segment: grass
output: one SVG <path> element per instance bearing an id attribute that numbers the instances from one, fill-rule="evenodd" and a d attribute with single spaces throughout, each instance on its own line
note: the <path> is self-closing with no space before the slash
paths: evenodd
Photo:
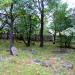
<path id="1" fill-rule="evenodd" d="M 0 43 L 0 56 L 6 57 L 11 59 L 8 60 L 0 61 L 0 75 L 54 75 L 52 70 L 50 69 L 52 68 L 47 68 L 42 66 L 38 64 L 26 64 L 26 62 L 30 60 L 30 58 L 36 59 L 34 58 L 39 59 L 43 61 L 47 60 L 48 58 L 58 56 L 58 54 L 57 53 L 53 53 L 53 49 L 54 51 L 57 47 L 58 46 L 51 44 L 53 43 L 45 43 L 45 46 L 42 48 L 40 48 L 38 43 L 35 44 L 37 45 L 32 45 L 31 47 L 27 48 L 24 44 L 23 42 L 17 43 L 19 42 L 15 42 L 15 45 L 18 49 L 18 56 L 13 56 L 9 55 L 9 50 L 8 52 L 9 48 L 9 41 L 8 40 L 4 41 L 1 40 Z M 75 69 L 75 52 L 72 52 L 68 54 L 69 55 L 64 56 L 64 58 L 66 61 L 70 61 L 74 66 Z M 32 49 L 33 49 L 37 51 L 37 54 L 31 54 L 30 52 L 26 52 L 24 49 L 26 48 L 31 50 Z M 68 75 L 68 71 L 64 69 L 61 69 L 60 75 Z M 73 73 L 72 75 L 74 75 Z"/>

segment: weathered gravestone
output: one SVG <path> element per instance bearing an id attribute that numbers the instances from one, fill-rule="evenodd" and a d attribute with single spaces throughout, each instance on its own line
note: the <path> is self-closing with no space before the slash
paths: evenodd
<path id="1" fill-rule="evenodd" d="M 71 69 L 73 69 L 73 64 L 69 63 L 70 62 L 65 62 L 62 66 L 68 70 Z"/>
<path id="2" fill-rule="evenodd" d="M 33 61 L 37 64 L 40 64 L 42 62 L 38 59 L 34 59 Z"/>
<path id="3" fill-rule="evenodd" d="M 36 50 L 32 49 L 31 52 L 33 54 L 37 54 Z"/>
<path id="4" fill-rule="evenodd" d="M 0 61 L 3 61 L 4 59 L 1 55 L 0 57 Z"/>
<path id="5" fill-rule="evenodd" d="M 5 41 L 7 37 L 7 34 L 5 33 L 2 34 L 2 39 Z"/>
<path id="6" fill-rule="evenodd" d="M 49 61 L 44 61 L 46 62 L 42 62 L 41 65 L 46 67 L 50 67 L 51 65 Z"/>
<path id="7" fill-rule="evenodd" d="M 17 56 L 18 55 L 18 51 L 16 47 L 12 46 L 14 47 L 11 47 L 11 51 L 12 55 Z"/>
<path id="8" fill-rule="evenodd" d="M 31 50 L 29 48 L 25 48 L 22 50 L 29 51 Z"/>

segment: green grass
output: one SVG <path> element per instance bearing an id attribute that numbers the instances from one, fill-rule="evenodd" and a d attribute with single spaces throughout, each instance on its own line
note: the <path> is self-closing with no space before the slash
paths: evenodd
<path id="1" fill-rule="evenodd" d="M 9 48 L 9 41 L 8 40 L 5 42 L 1 40 L 0 43 L 0 56 L 6 57 L 11 59 L 3 61 L 0 61 L 0 75 L 54 75 L 51 69 L 52 68 L 47 68 L 42 66 L 38 64 L 35 64 L 29 65 L 25 63 L 32 57 L 33 59 L 37 58 L 35 59 L 39 59 L 43 61 L 47 60 L 48 58 L 57 56 L 58 54 L 51 52 L 57 48 L 55 44 L 54 46 L 52 43 L 45 43 L 45 44 L 44 48 L 40 48 L 38 43 L 35 44 L 37 45 L 33 45 L 27 49 L 31 49 L 29 50 L 33 49 L 37 51 L 37 54 L 31 54 L 30 52 L 26 52 L 22 49 L 26 48 L 26 47 L 23 42 L 19 43 L 15 42 L 15 45 L 18 49 L 18 56 L 13 56 L 9 55 L 9 50 L 8 52 Z M 64 55 L 64 59 L 67 61 L 71 61 L 69 62 L 73 63 L 73 64 L 75 68 L 75 52 L 71 52 L 71 53 L 65 56 Z M 60 75 L 68 75 L 68 71 L 64 69 L 61 69 Z M 73 73 L 72 75 L 74 75 Z"/>

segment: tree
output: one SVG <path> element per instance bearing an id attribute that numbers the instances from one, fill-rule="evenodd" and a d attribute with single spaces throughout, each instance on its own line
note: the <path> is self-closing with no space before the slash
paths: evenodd
<path id="1" fill-rule="evenodd" d="M 3 12 L 2 13 L 0 13 L 2 16 L 5 16 L 2 18 L 0 18 L 4 20 L 3 23 L 5 24 L 2 26 L 7 25 L 7 27 L 9 27 L 9 39 L 10 39 L 10 54 L 12 54 L 11 48 L 12 48 L 12 46 L 14 46 L 14 22 L 15 22 L 16 17 L 18 16 L 18 14 L 16 14 L 17 12 L 15 9 L 17 8 L 17 6 L 19 6 L 18 3 L 20 2 L 20 0 L 8 0 L 6 1 L 6 0 L 3 1 L 3 0 L 1 0 L 1 3 L 0 6 L 1 6 L 1 12 L 3 10 Z M 3 3 L 3 4 L 2 3 Z M 1 5 L 2 4 L 2 5 Z"/>
<path id="2" fill-rule="evenodd" d="M 58 5 L 59 0 L 33 0 L 35 4 L 36 9 L 38 9 L 40 16 L 40 25 L 41 23 L 40 28 L 40 47 L 43 47 L 44 43 L 43 35 L 44 33 L 44 23 L 45 13 L 49 11 L 49 14 L 53 8 L 56 7 L 57 3 Z M 47 10 L 47 11 L 46 12 L 46 10 Z"/>
<path id="3" fill-rule="evenodd" d="M 44 2 L 45 1 L 41 0 L 41 22 L 40 35 L 40 47 L 43 47 L 43 36 L 44 24 Z"/>
<path id="4" fill-rule="evenodd" d="M 32 14 L 27 13 L 31 10 L 27 11 L 28 10 L 23 8 L 25 7 L 21 7 L 22 9 L 20 11 L 21 15 L 17 18 L 18 22 L 16 23 L 16 27 L 15 27 L 17 31 L 17 35 L 18 33 L 21 37 L 22 35 L 22 39 L 26 46 L 30 46 L 31 42 L 32 33 L 33 35 L 36 30 L 39 22 L 39 20 L 38 15 L 37 17 L 34 13 Z"/>
<path id="5" fill-rule="evenodd" d="M 60 40 L 59 40 L 62 46 L 62 36 L 63 37 L 61 33 L 62 32 L 68 28 L 73 26 L 72 23 L 71 18 L 67 9 L 67 4 L 66 3 L 59 5 L 57 8 L 57 10 L 56 8 L 53 14 L 53 27 L 55 32 L 54 36 L 54 40 L 55 42 L 56 32 L 59 32 L 59 36 Z M 64 39 L 66 40 L 66 38 L 63 38 Z M 66 37 L 65 35 L 64 37 Z M 66 41 L 64 42 L 66 43 Z M 66 44 L 64 45 L 66 46 Z"/>

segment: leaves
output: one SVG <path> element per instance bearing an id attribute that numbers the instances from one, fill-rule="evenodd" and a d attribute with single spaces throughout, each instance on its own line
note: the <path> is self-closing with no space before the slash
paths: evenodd
<path id="1" fill-rule="evenodd" d="M 66 4 L 62 4 L 57 7 L 57 10 L 56 8 L 53 14 L 53 18 L 54 26 L 57 31 L 62 31 L 72 26 L 70 17 L 68 17 L 70 16 L 66 14 L 68 14 L 67 8 L 67 4 L 65 3 Z"/>

